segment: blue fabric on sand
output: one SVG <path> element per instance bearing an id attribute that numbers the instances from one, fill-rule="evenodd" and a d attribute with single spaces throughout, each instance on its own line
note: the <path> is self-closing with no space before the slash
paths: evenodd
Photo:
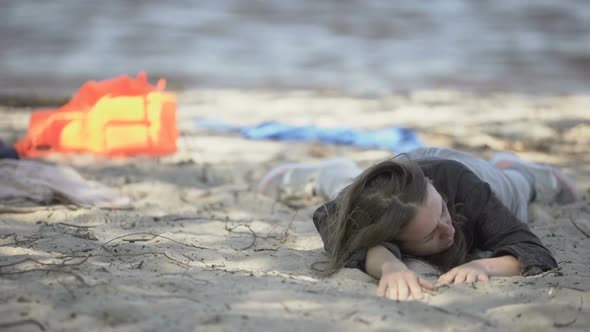
<path id="1" fill-rule="evenodd" d="M 337 144 L 350 145 L 362 148 L 371 148 L 384 149 L 397 152 L 405 152 L 423 146 L 415 131 L 407 128 L 391 127 L 369 130 L 361 130 L 349 128 L 322 128 L 314 125 L 300 126 L 296 126 L 274 122 L 266 122 L 253 126 L 240 126 L 230 125 L 217 120 L 205 119 L 196 119 L 196 127 L 219 131 L 230 132 L 238 132 L 245 138 L 258 140 L 265 139 L 269 139 L 285 141 L 298 141 L 321 142 Z"/>

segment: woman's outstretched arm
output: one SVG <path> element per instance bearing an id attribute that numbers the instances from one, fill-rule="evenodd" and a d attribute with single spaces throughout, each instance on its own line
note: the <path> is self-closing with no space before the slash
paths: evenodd
<path id="1" fill-rule="evenodd" d="M 386 297 L 391 299 L 404 301 L 407 300 L 419 300 L 423 298 L 423 293 L 422 288 L 433 289 L 433 285 L 428 281 L 412 271 L 389 250 L 382 246 L 371 247 L 367 252 L 365 268 L 368 274 L 380 280 L 376 295 Z"/>
<path id="2" fill-rule="evenodd" d="M 488 280 L 488 276 L 499 276 L 503 277 L 520 275 L 522 271 L 522 265 L 516 258 L 510 255 L 506 255 L 504 256 L 474 260 L 456 267 L 441 276 L 437 281 L 435 285 L 436 287 L 448 284 L 468 283 Z"/>
<path id="3" fill-rule="evenodd" d="M 492 257 L 512 256 L 520 262 L 522 276 L 534 275 L 557 267 L 557 262 L 549 250 L 542 244 L 541 240 L 504 205 L 496 196 L 489 185 L 477 177 L 474 173 L 462 166 L 463 170 L 457 184 L 458 191 L 454 203 L 462 206 L 462 213 L 468 220 L 476 221 L 469 226 L 472 230 L 474 247 L 480 250 L 492 252 Z"/>

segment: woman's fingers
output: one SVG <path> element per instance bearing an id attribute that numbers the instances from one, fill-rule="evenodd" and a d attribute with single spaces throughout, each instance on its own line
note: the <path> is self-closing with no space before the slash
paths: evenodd
<path id="1" fill-rule="evenodd" d="M 419 278 L 412 279 L 408 281 L 408 285 L 410 294 L 410 298 L 409 296 L 408 300 L 414 299 L 417 300 L 423 299 L 423 295 L 421 287 L 419 283 L 420 276 Z"/>
<path id="2" fill-rule="evenodd" d="M 452 270 L 444 274 L 436 281 L 435 286 L 436 287 L 442 286 L 450 283 L 455 279 L 456 275 L 456 270 Z"/>
<path id="3" fill-rule="evenodd" d="M 435 287 L 438 287 L 449 284 L 471 283 L 479 281 L 488 281 L 489 277 L 485 273 L 481 273 L 476 271 L 463 269 L 453 269 L 448 272 L 440 277 L 435 283 Z"/>
<path id="4" fill-rule="evenodd" d="M 389 299 L 396 300 L 397 298 L 397 288 L 395 287 L 388 287 L 386 291 L 386 295 L 385 297 Z"/>
<path id="5" fill-rule="evenodd" d="M 382 290 L 380 286 L 377 291 L 377 296 L 384 296 L 392 300 L 406 301 L 414 299 L 423 299 L 423 293 L 419 283 L 417 279 L 409 281 L 403 280 L 392 281 L 386 284 L 386 288 Z"/>
<path id="6" fill-rule="evenodd" d="M 408 299 L 409 293 L 409 289 L 407 281 L 402 279 L 397 281 L 397 291 L 398 295 L 397 300 L 404 301 Z"/>
<path id="7" fill-rule="evenodd" d="M 466 283 L 472 283 L 476 282 L 476 281 L 478 277 L 478 275 L 474 273 L 469 273 L 466 278 Z"/>
<path id="8" fill-rule="evenodd" d="M 467 275 L 467 271 L 459 271 L 456 276 L 453 282 L 455 284 L 465 283 Z"/>
<path id="9" fill-rule="evenodd" d="M 395 273 L 384 275 L 380 279 L 376 294 L 378 296 L 386 297 L 393 300 L 405 301 L 410 300 L 419 300 L 424 298 L 424 294 L 422 287 L 432 290 L 434 287 L 430 282 L 411 271 L 404 271 Z"/>
<path id="10" fill-rule="evenodd" d="M 420 286 L 426 288 L 424 289 L 432 290 L 434 289 L 434 285 L 432 283 L 425 279 L 421 277 L 418 277 L 418 282 Z"/>
<path id="11" fill-rule="evenodd" d="M 387 285 L 387 280 L 382 278 L 379 283 L 376 293 L 376 295 L 382 297 L 386 295 L 386 292 L 388 288 Z"/>
<path id="12" fill-rule="evenodd" d="M 478 274 L 478 280 L 483 282 L 484 281 L 488 281 L 489 279 L 489 277 L 488 276 L 484 274 L 480 274 L 479 276 Z"/>

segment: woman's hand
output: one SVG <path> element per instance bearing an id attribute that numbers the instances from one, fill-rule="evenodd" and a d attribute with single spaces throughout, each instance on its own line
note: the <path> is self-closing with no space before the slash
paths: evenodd
<path id="1" fill-rule="evenodd" d="M 477 261 L 471 261 L 471 262 L 458 266 L 452 269 L 440 277 L 435 284 L 435 287 L 437 287 L 453 283 L 455 284 L 464 283 L 471 283 L 479 281 L 485 281 L 489 280 L 489 273 L 484 264 L 481 264 Z"/>
<path id="2" fill-rule="evenodd" d="M 382 268 L 382 272 L 378 288 L 376 292 L 378 296 L 385 297 L 394 300 L 404 301 L 409 300 L 420 300 L 424 298 L 424 293 L 422 288 L 432 290 L 434 285 L 414 272 L 408 269 L 399 270 L 397 267 L 389 264 L 384 264 Z"/>
<path id="3" fill-rule="evenodd" d="M 452 283 L 456 284 L 461 283 L 470 283 L 480 281 L 487 281 L 490 276 L 498 276 L 503 277 L 519 275 L 522 271 L 522 266 L 518 259 L 510 255 L 497 257 L 475 260 L 454 268 L 440 277 L 435 284 L 436 287 Z"/>

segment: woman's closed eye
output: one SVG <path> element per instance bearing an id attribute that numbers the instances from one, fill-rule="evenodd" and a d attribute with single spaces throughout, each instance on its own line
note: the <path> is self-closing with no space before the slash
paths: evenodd
<path id="1" fill-rule="evenodd" d="M 432 241 L 437 233 L 438 227 L 439 229 L 438 224 L 437 226 L 427 237 L 422 240 L 426 243 Z"/>
<path id="2" fill-rule="evenodd" d="M 425 243 L 432 241 L 435 237 L 435 235 L 434 237 L 435 233 L 433 233 L 430 235 L 425 239 L 424 238 L 424 242 L 427 242 Z"/>
<path id="3" fill-rule="evenodd" d="M 447 209 L 446 205 L 444 201 L 445 200 L 441 200 L 441 210 L 440 217 L 437 227 L 425 238 L 424 238 L 423 242 L 428 242 L 434 239 L 438 229 L 439 229 L 438 225 L 440 225 L 441 224 Z"/>

